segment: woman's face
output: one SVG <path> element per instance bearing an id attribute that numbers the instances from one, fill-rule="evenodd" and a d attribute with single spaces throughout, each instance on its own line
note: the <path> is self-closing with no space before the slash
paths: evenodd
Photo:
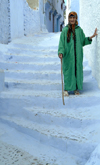
<path id="1" fill-rule="evenodd" d="M 75 16 L 71 16 L 70 18 L 69 16 L 69 23 L 73 25 L 73 23 L 74 25 L 76 21 L 76 17 Z"/>

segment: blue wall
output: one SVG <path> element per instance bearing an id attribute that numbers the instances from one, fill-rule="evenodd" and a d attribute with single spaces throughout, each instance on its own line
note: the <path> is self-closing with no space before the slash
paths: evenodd
<path id="1" fill-rule="evenodd" d="M 57 18 L 57 14 L 56 10 L 54 11 L 52 11 L 50 4 L 47 2 L 46 1 L 45 8 L 45 24 L 48 31 L 49 32 L 53 32 L 53 13 L 54 15 L 54 32 L 56 32 L 60 31 L 60 21 L 58 17 Z M 49 13 L 51 10 L 51 21 L 49 18 Z"/>

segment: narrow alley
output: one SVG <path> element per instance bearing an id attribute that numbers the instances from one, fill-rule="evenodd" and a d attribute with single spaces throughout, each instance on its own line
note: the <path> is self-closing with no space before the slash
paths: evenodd
<path id="1" fill-rule="evenodd" d="M 99 130 L 100 124 L 100 89 L 98 89 L 97 82 L 92 76 L 91 68 L 88 65 L 88 61 L 84 58 L 83 66 L 84 70 L 84 78 L 83 89 L 80 96 L 76 96 L 71 92 L 69 97 L 65 97 L 65 107 L 62 102 L 61 76 L 61 72 L 60 59 L 58 58 L 57 51 L 59 40 L 60 33 L 38 33 L 31 37 L 24 37 L 20 39 L 13 40 L 12 42 L 7 45 L 0 45 L 1 56 L 0 67 L 4 69 L 5 75 L 5 90 L 0 93 L 0 149 L 4 154 L 8 151 L 8 155 L 15 152 L 15 157 L 14 155 L 8 159 L 7 154 L 0 159 L 0 164 L 3 165 L 10 164 L 21 165 L 21 161 L 25 165 L 30 165 L 34 164 L 39 165 L 84 165 L 88 160 L 93 152 L 100 142 L 100 128 Z M 19 153 L 23 153 L 22 156 L 18 155 Z M 27 154 L 27 160 L 25 155 Z M 12 149 L 14 146 L 14 150 Z"/>

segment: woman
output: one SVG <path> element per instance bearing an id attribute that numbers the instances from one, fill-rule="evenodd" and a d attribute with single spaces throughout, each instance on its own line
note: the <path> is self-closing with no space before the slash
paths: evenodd
<path id="1" fill-rule="evenodd" d="M 68 18 L 69 21 L 68 25 L 64 28 L 63 29 L 60 38 L 58 50 L 58 54 L 59 58 L 63 60 L 63 65 L 64 83 L 64 95 L 66 96 L 70 95 L 68 93 L 68 91 L 74 91 L 75 95 L 79 95 L 80 94 L 78 90 L 82 90 L 83 82 L 83 46 L 90 44 L 91 44 L 92 40 L 92 38 L 96 36 L 97 34 L 97 27 L 95 30 L 94 34 L 90 37 L 85 37 L 85 35 L 82 29 L 78 26 L 77 17 L 77 13 L 75 12 L 70 12 Z"/>

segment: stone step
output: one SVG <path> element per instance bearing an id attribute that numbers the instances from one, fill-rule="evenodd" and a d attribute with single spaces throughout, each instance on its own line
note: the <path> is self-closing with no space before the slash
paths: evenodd
<path id="1" fill-rule="evenodd" d="M 5 54 L 16 55 L 33 55 L 31 56 L 38 55 L 42 55 L 40 54 L 44 55 L 42 54 L 46 55 L 48 54 L 49 55 L 56 55 L 57 57 L 58 51 L 57 49 L 53 49 L 53 47 L 48 49 L 47 50 L 44 46 L 44 48 L 42 47 L 41 49 L 36 47 L 37 48 L 31 49 L 24 49 L 20 48 L 22 49 L 18 48 L 20 49 L 16 48 L 8 48 L 8 49 Z"/>
<path id="2" fill-rule="evenodd" d="M 26 98 L 22 99 L 19 95 L 18 99 L 17 99 L 13 97 L 13 102 L 11 103 L 8 102 L 11 100 L 9 96 L 7 100 L 6 97 L 4 102 L 3 104 L 3 100 L 1 97 L 0 99 L 2 103 L 1 110 L 0 114 L 2 115 L 15 116 L 20 118 L 20 116 L 22 116 L 27 119 L 34 122 L 42 124 L 53 125 L 51 124 L 58 125 L 64 127 L 79 128 L 83 129 L 88 126 L 93 125 L 99 122 L 100 122 L 100 117 L 99 119 L 100 114 L 98 105 L 96 105 L 95 106 L 96 102 L 94 102 L 94 107 L 92 107 L 92 105 L 88 107 L 84 105 L 84 107 L 80 105 L 81 106 L 76 105 L 76 106 L 74 105 L 78 100 L 77 98 L 75 101 L 75 98 L 71 100 L 74 101 L 70 104 L 69 105 L 70 99 L 66 100 L 65 101 L 66 105 L 64 107 L 62 104 L 62 100 L 58 99 L 58 103 L 56 99 L 51 99 L 41 98 L 41 104 L 40 106 L 39 99 L 35 100 L 37 98 L 30 98 L 30 100 L 29 100 Z M 83 104 L 85 103 L 85 99 L 83 99 Z M 45 104 L 45 100 L 47 102 L 48 106 Z M 9 105 L 7 109 L 6 111 L 6 105 Z M 53 102 L 53 105 L 49 102 Z M 80 102 L 82 99 L 79 99 Z M 58 104 L 59 101 L 59 106 L 57 106 Z M 99 100 L 98 98 L 97 102 Z M 50 108 L 47 107 L 49 106 Z M 17 110 L 19 109 L 20 111 Z M 13 110 L 12 108 L 13 106 Z M 74 110 L 73 108 L 74 106 Z M 95 112 L 94 110 L 95 108 Z"/>
<path id="3" fill-rule="evenodd" d="M 6 90 L 0 93 L 0 101 L 2 104 L 0 105 L 4 106 L 0 109 L 5 109 L 5 104 L 4 99 L 7 99 L 7 104 L 9 104 L 9 100 L 15 99 L 14 100 L 13 104 L 14 103 L 15 105 L 15 101 L 18 100 L 19 100 L 21 104 L 21 102 L 26 100 L 24 107 L 27 107 L 26 103 L 27 105 L 28 103 L 29 107 L 31 106 L 35 106 L 39 105 L 40 107 L 44 107 L 48 109 L 48 107 L 52 109 L 53 108 L 57 109 L 56 108 L 60 109 L 61 108 L 70 109 L 87 108 L 85 107 L 90 108 L 93 106 L 95 107 L 96 105 L 99 106 L 100 95 L 100 91 L 96 90 L 94 91 L 96 92 L 90 90 L 90 92 L 88 91 L 82 91 L 84 92 L 80 94 L 82 95 L 77 96 L 71 93 L 70 93 L 69 97 L 65 97 L 65 106 L 63 106 L 62 101 L 62 91 L 58 90 L 60 91 L 55 90 L 49 91 L 42 91 L 30 90 L 14 89 L 10 90 Z M 94 98 L 95 96 L 95 100 Z M 13 106 L 15 106 L 14 104 Z M 83 104 L 80 104 L 81 103 Z"/>
<path id="4" fill-rule="evenodd" d="M 60 126 L 51 125 L 39 124 L 33 122 L 22 118 L 12 117 L 5 116 L 1 116 L 0 118 L 3 123 L 6 123 L 12 127 L 16 128 L 17 130 L 27 134 L 31 136 L 35 139 L 39 141 L 41 140 L 41 142 L 44 146 L 45 145 L 51 146 L 64 152 L 66 152 L 66 151 L 71 154 L 80 158 L 85 157 L 90 155 L 90 152 L 92 152 L 94 148 L 94 145 L 96 148 L 95 139 L 96 135 L 95 134 L 97 130 L 96 131 L 89 129 L 91 128 L 80 129 L 64 128 Z M 99 139 L 98 141 L 100 141 Z"/>
<path id="5" fill-rule="evenodd" d="M 35 91 L 33 90 L 37 91 L 35 90 L 40 91 L 38 90 L 43 91 L 57 90 L 59 91 L 60 89 L 60 92 L 62 87 L 61 85 L 61 81 L 57 80 L 59 81 L 52 80 L 48 80 L 46 79 L 42 80 L 32 79 L 34 80 L 25 79 L 27 80 L 23 79 L 13 79 L 5 78 L 5 89 L 14 89 L 14 88 L 26 90 L 27 88 L 27 90 L 31 90 Z"/>
<path id="6" fill-rule="evenodd" d="M 16 62 L 33 62 L 31 61 L 40 62 L 38 61 L 44 62 L 53 61 L 51 62 L 56 61 L 60 61 L 58 57 L 58 52 L 56 51 L 51 50 L 49 51 L 43 50 L 45 51 L 35 52 L 37 51 L 29 52 L 31 51 L 27 52 L 25 52 L 21 51 L 23 52 L 20 51 L 15 53 L 15 50 L 14 53 L 8 52 L 7 52 L 4 54 L 3 55 L 4 57 L 2 58 L 6 61 L 8 61 L 11 62 L 9 61 Z M 83 66 L 86 67 L 88 66 L 88 61 L 84 59 L 83 62 Z M 91 68 L 90 69 L 91 71 Z"/>
<path id="7" fill-rule="evenodd" d="M 52 91 L 47 90 L 49 91 L 39 91 L 35 90 L 31 91 L 33 90 L 29 90 L 25 89 L 27 90 L 21 89 L 23 90 L 19 89 L 20 90 L 16 89 L 12 89 L 10 90 L 9 90 L 1 92 L 1 95 L 6 95 L 7 93 L 10 97 L 11 94 L 11 96 L 13 95 L 17 97 L 17 95 L 20 96 L 33 96 L 31 97 L 35 96 L 38 97 L 36 96 L 43 97 L 41 96 L 46 97 L 61 98 L 61 91 L 54 90 Z M 91 87 L 94 87 L 94 85 L 90 84 L 89 90 L 88 87 L 89 83 L 85 83 L 83 89 L 83 91 L 80 91 L 80 95 L 78 96 L 73 95 L 70 91 L 70 93 L 69 97 L 65 97 L 65 98 L 74 97 L 89 97 L 96 96 L 98 97 L 100 93 L 100 90 L 97 94 L 98 88 L 95 90 Z"/>
<path id="8" fill-rule="evenodd" d="M 10 78 L 17 79 L 15 80 L 19 79 L 17 80 L 22 79 L 31 80 L 35 79 L 40 80 L 38 79 L 44 80 L 42 79 L 49 80 L 60 80 L 61 78 L 61 71 L 59 70 L 43 70 L 37 71 L 39 70 L 35 71 L 37 70 L 11 70 L 7 69 L 6 71 L 5 69 L 5 77 Z M 83 70 L 83 75 L 85 80 L 86 79 L 89 77 L 89 78 L 92 77 L 91 72 L 90 70 Z"/>
<path id="9" fill-rule="evenodd" d="M 6 132 L 7 138 L 3 137 L 3 136 L 1 137 L 0 146 L 1 150 L 0 151 L 1 158 L 0 160 L 0 164 L 4 165 L 6 164 L 10 164 L 8 165 L 14 164 L 18 165 L 21 163 L 25 165 L 31 165 L 29 164 L 40 165 L 66 165 L 66 161 L 67 163 L 67 165 L 71 164 L 72 165 L 77 165 L 78 162 L 81 165 L 83 165 L 83 161 L 79 158 L 75 156 L 65 152 L 63 152 L 51 146 L 45 145 L 38 141 L 33 138 L 32 137 L 32 136 L 27 135 L 24 133 L 17 131 L 13 128 L 8 126 L 8 125 L 0 123 L 0 126 L 1 124 L 3 129 L 2 133 L 3 135 L 3 132 Z M 12 133 L 13 130 L 13 135 Z M 0 130 L 1 132 L 1 128 Z"/>
<path id="10" fill-rule="evenodd" d="M 35 79 L 31 80 L 27 79 L 20 79 L 16 78 L 18 79 L 10 78 L 5 78 L 5 89 L 8 89 L 13 90 L 15 88 L 16 90 L 16 88 L 20 90 L 25 90 L 40 91 L 38 90 L 42 91 L 46 91 L 44 92 L 48 91 L 49 92 L 54 90 L 55 92 L 55 89 L 57 93 L 59 90 L 59 93 L 62 89 L 61 80 L 50 80 L 44 79 L 40 80 L 42 79 L 39 80 Z M 91 95 L 92 94 L 97 95 L 96 93 L 98 90 L 98 86 L 96 89 L 95 86 L 96 81 L 93 79 L 91 79 L 92 83 L 89 83 L 86 81 L 83 82 L 83 91 L 82 91 L 80 96 L 82 96 L 80 97 L 84 96 L 85 93 L 87 93 L 87 95 Z M 95 87 L 95 92 L 94 90 Z"/>
<path id="11" fill-rule="evenodd" d="M 10 90 L 6 90 L 0 93 L 0 96 L 4 96 L 5 98 L 5 96 L 10 97 L 16 97 L 14 98 L 20 97 L 24 97 L 22 96 L 27 97 L 29 96 L 34 97 L 46 97 L 49 98 L 47 97 L 53 98 L 51 97 L 56 98 L 61 98 L 61 91 L 54 90 L 50 91 L 44 91 L 30 90 L 32 89 L 29 90 L 25 89 L 27 90 L 23 89 L 18 89 L 20 90 L 16 89 L 8 89 Z"/>
<path id="12" fill-rule="evenodd" d="M 88 78 L 86 77 L 89 76 L 89 77 L 92 76 L 92 71 L 90 67 L 86 66 L 84 69 L 84 77 Z"/>
<path id="13" fill-rule="evenodd" d="M 37 70 L 35 71 L 40 70 L 51 70 L 49 69 L 56 70 L 60 70 L 60 61 L 58 62 L 44 62 L 46 63 L 38 62 L 39 63 L 35 62 L 29 62 L 31 63 L 27 62 L 7 62 L 4 61 L 0 62 L 1 69 L 2 68 L 6 70 L 10 70 L 8 69 L 12 70 L 10 69 L 17 70 Z"/>
<path id="14" fill-rule="evenodd" d="M 33 164 L 37 165 L 35 164 L 39 164 L 43 165 L 46 164 L 46 160 L 44 161 L 37 156 L 37 157 L 32 155 L 27 152 L 23 150 L 19 147 L 9 144 L 5 143 L 7 142 L 0 141 L 0 156 L 1 154 L 0 160 L 0 164 L 3 165 L 9 164 L 7 165 L 15 164 L 17 165 L 21 163 L 21 164 L 28 165 Z"/>
<path id="15" fill-rule="evenodd" d="M 6 123 L 7 127 L 9 125 L 11 130 L 10 137 L 14 134 L 17 140 L 18 137 L 12 130 L 13 129 L 20 133 L 24 133 L 25 137 L 29 141 L 29 138 L 26 137 L 28 134 L 32 139 L 31 143 L 34 147 L 33 139 L 41 144 L 44 151 L 48 146 L 48 152 L 56 155 L 56 151 L 60 151 L 61 155 L 58 156 L 63 158 L 60 160 L 64 159 L 63 154 L 67 156 L 63 163 L 59 161 L 59 165 L 72 165 L 81 164 L 80 162 L 73 162 L 74 158 L 69 155 L 69 159 L 67 160 L 69 154 L 73 155 L 84 160 L 86 160 L 90 157 L 90 153 L 94 150 L 95 146 L 100 142 L 99 138 L 100 134 L 99 127 L 100 120 L 99 117 L 100 115 L 98 106 L 99 108 L 100 93 L 97 88 L 94 88 L 95 84 L 93 79 L 88 80 L 91 76 L 91 72 L 89 68 L 87 68 L 87 61 L 84 62 L 84 71 L 85 81 L 83 84 L 83 90 L 80 96 L 76 96 L 71 93 L 69 97 L 65 97 L 65 106 L 63 106 L 62 101 L 62 97 L 60 71 L 60 61 L 57 55 L 57 46 L 32 46 L 38 44 L 38 39 L 36 35 L 37 40 L 33 39 L 30 44 L 9 44 L 10 48 L 5 55 L 0 64 L 1 67 L 4 67 L 6 76 L 5 81 L 6 88 L 4 92 L 0 93 L 0 119 L 2 123 Z M 40 149 L 40 145 L 37 145 L 34 151 L 38 148 Z M 29 42 L 28 39 L 27 37 L 25 41 Z M 18 142 L 14 139 L 15 143 L 18 144 Z M 5 138 L 8 139 L 7 133 Z M 45 35 L 41 35 L 41 41 L 43 36 Z M 38 153 L 42 153 L 43 149 Z M 83 161 L 82 165 L 86 163 Z M 30 79 L 34 77 L 34 80 Z M 52 165 L 58 165 L 57 163 Z M 97 112 L 95 115 L 94 111 Z"/>
<path id="16" fill-rule="evenodd" d="M 36 51 L 40 51 L 47 50 L 45 51 L 52 50 L 56 50 L 57 52 L 58 46 L 59 45 L 54 45 L 54 43 L 51 47 L 51 45 L 46 46 L 48 45 L 37 45 L 37 42 L 36 45 L 30 44 L 31 43 L 27 44 L 23 44 L 22 42 L 22 44 L 18 43 L 20 44 L 14 43 L 10 43 L 9 45 L 12 50 L 14 49 L 15 50 L 20 49 L 21 50 L 25 50 Z M 8 50 L 9 50 L 9 49 L 8 48 Z"/>
<path id="17" fill-rule="evenodd" d="M 82 128 L 90 125 L 91 124 L 95 124 L 97 121 L 97 124 L 100 120 L 100 116 L 99 118 L 100 114 L 99 107 L 97 106 L 95 106 L 95 110 L 94 112 L 94 107 L 87 108 L 86 106 L 85 111 L 83 107 L 77 108 L 73 109 L 75 110 L 71 109 L 61 108 L 62 109 L 58 108 L 59 109 L 51 108 L 51 109 L 43 107 L 38 106 L 34 106 L 32 107 L 26 107 L 24 108 L 26 112 L 31 114 L 30 117 L 32 117 L 32 114 L 38 118 L 39 117 L 41 117 L 41 120 L 40 121 L 43 120 L 45 120 L 43 121 L 49 124 L 53 124 L 57 125 L 57 121 L 59 126 L 59 122 L 62 127 Z M 44 117 L 46 114 L 46 118 L 44 119 Z M 43 115 L 43 119 L 42 119 L 42 115 Z M 34 119 L 35 121 L 36 122 L 36 119 Z M 39 123 L 39 121 L 38 120 L 37 122 Z M 53 119 L 56 118 L 56 120 Z M 32 118 L 31 119 L 32 121 Z"/>
<path id="18" fill-rule="evenodd" d="M 83 97 L 79 97 L 71 96 L 69 98 L 65 98 L 65 106 L 63 106 L 61 98 L 57 98 L 35 97 L 29 96 L 29 98 L 23 94 L 21 95 L 23 96 L 17 95 L 13 95 L 6 93 L 4 94 L 6 95 L 1 95 L 0 100 L 1 109 L 0 111 L 0 115 L 16 116 L 20 118 L 20 116 L 23 116 L 25 118 L 38 123 L 42 124 L 44 123 L 50 125 L 50 124 L 59 125 L 63 127 L 82 128 L 84 128 L 92 124 L 97 124 L 95 123 L 100 122 L 99 115 L 100 117 L 99 108 L 99 102 L 98 102 L 100 98 L 98 96 L 94 101 L 92 96 L 90 101 L 88 97 L 87 98 Z M 78 103 L 82 101 L 82 105 Z M 91 100 L 92 102 L 92 106 L 91 104 Z M 7 105 L 7 110 L 6 108 Z M 95 112 L 94 110 L 95 108 Z"/>
<path id="19" fill-rule="evenodd" d="M 52 80 L 50 81 L 54 80 L 56 81 L 61 79 L 61 73 L 59 69 L 58 71 L 52 70 L 46 70 L 48 71 L 44 70 L 39 71 L 27 70 L 5 70 L 5 77 L 7 78 L 11 78 L 17 80 L 25 79 L 26 80 L 32 80 L 37 79 L 37 81 L 40 80 L 40 81 L 45 80 L 45 81 Z"/>
<path id="20" fill-rule="evenodd" d="M 51 55 L 47 53 L 46 55 L 42 53 L 40 54 L 42 55 L 37 54 L 33 55 L 29 56 L 31 55 L 4 55 L 4 60 L 10 62 L 30 62 L 28 63 L 33 62 L 59 62 L 60 61 L 56 53 L 56 57 L 55 55 L 54 57 L 52 53 Z"/>
<path id="21" fill-rule="evenodd" d="M 25 58 L 30 57 L 28 58 L 32 57 L 30 58 L 35 57 L 47 58 L 47 57 L 51 58 L 49 57 L 54 58 L 54 57 L 57 58 L 58 54 L 57 50 L 47 50 L 37 51 L 33 50 L 35 51 L 25 50 L 25 51 L 17 49 L 16 51 L 13 49 L 12 48 L 10 52 L 10 50 L 6 51 L 6 53 L 3 53 L 3 57 L 4 55 L 7 59 L 9 57 L 10 58 L 15 57 L 16 58 L 21 57 L 22 58 L 27 57 Z"/>

